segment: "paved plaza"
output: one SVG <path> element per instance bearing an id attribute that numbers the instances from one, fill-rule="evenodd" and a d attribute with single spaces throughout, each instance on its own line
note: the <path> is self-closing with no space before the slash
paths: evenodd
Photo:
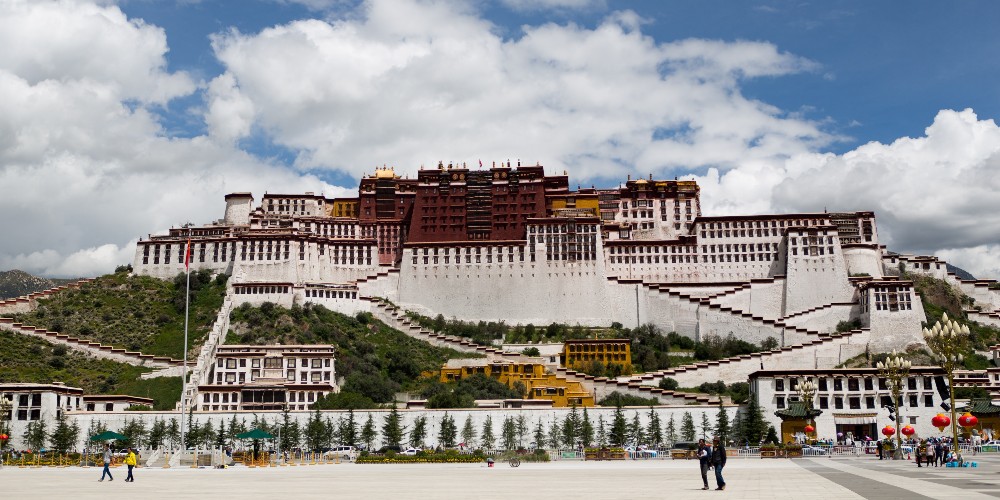
<path id="1" fill-rule="evenodd" d="M 726 491 L 702 491 L 696 462 L 663 460 L 615 462 L 562 461 L 544 464 L 523 464 L 517 469 L 501 464 L 489 469 L 483 464 L 360 465 L 340 464 L 254 469 L 235 467 L 227 469 L 137 469 L 135 483 L 124 483 L 125 469 L 115 469 L 115 482 L 97 482 L 101 468 L 28 468 L 4 467 L 0 472 L 0 498 L 96 498 L 126 495 L 130 498 L 303 498 L 442 499 L 580 498 L 613 499 L 676 498 L 805 499 L 972 499 L 1000 497 L 1000 457 L 979 457 L 979 468 L 918 468 L 911 462 L 899 463 L 861 458 L 806 458 L 789 460 L 731 459 L 724 474 L 729 484 Z"/>

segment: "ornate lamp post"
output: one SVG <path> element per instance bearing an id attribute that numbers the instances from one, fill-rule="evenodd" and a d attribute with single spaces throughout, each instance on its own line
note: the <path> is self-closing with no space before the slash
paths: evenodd
<path id="1" fill-rule="evenodd" d="M 879 371 L 879 375 L 887 380 L 888 387 L 892 394 L 893 401 L 896 407 L 896 416 L 898 425 L 903 425 L 902 408 L 900 397 L 903 380 L 907 378 L 911 365 L 909 361 L 904 359 L 894 351 L 886 361 L 877 363 L 877 367 Z M 896 433 L 896 446 L 893 455 L 893 459 L 902 459 L 902 439 L 900 433 Z"/>
<path id="2" fill-rule="evenodd" d="M 816 385 L 810 380 L 805 380 L 798 388 L 798 393 L 804 405 L 806 411 L 807 417 L 812 409 L 813 399 L 817 389 Z M 805 428 L 807 443 L 808 441 L 810 432 L 815 431 L 815 427 L 809 422 L 813 419 L 807 419 L 807 424 Z"/>
<path id="3" fill-rule="evenodd" d="M 945 372 L 948 382 L 951 416 L 950 421 L 953 437 L 953 449 L 960 462 L 962 459 L 960 449 L 958 445 L 958 434 L 954 390 L 954 371 L 962 366 L 963 358 L 962 353 L 968 349 L 970 331 L 968 327 L 948 318 L 948 314 L 944 313 L 941 319 L 930 328 L 924 328 L 923 333 L 924 339 L 934 355 L 934 359 Z"/>

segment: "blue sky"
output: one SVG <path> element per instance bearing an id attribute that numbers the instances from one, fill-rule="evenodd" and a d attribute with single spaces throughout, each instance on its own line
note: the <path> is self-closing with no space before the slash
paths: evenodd
<path id="1" fill-rule="evenodd" d="M 1000 145 L 998 76 L 1000 4 L 993 2 L 744 1 L 476 0 L 0 0 L 0 47 L 0 91 L 0 184 L 6 188 L 0 231 L 21 236 L 0 241 L 0 269 L 18 268 L 50 276 L 94 275 L 130 260 L 137 239 L 187 221 L 206 222 L 220 217 L 223 194 L 234 191 L 317 191 L 332 196 L 351 194 L 361 176 L 384 164 L 407 176 L 439 162 L 539 161 L 551 171 L 567 170 L 576 185 L 614 186 L 629 176 L 686 177 L 699 181 L 706 215 L 870 209 L 877 213 L 881 240 L 893 251 L 936 255 L 982 276 L 1000 277 Z"/>

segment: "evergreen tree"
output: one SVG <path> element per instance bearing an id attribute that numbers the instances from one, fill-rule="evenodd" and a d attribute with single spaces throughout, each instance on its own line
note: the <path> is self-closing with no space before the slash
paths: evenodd
<path id="1" fill-rule="evenodd" d="M 559 450 L 562 442 L 562 426 L 557 418 L 554 417 L 551 426 L 550 425 L 548 440 L 549 438 L 549 445 L 552 449 Z"/>
<path id="2" fill-rule="evenodd" d="M 230 446 L 233 446 L 236 442 L 238 438 L 236 436 L 248 431 L 244 420 L 237 420 L 235 414 L 230 420 L 227 431 L 227 441 Z"/>
<path id="3" fill-rule="evenodd" d="M 220 419 L 219 424 L 218 430 L 216 432 L 215 446 L 221 449 L 227 446 L 228 439 L 228 435 L 226 431 L 224 419 Z"/>
<path id="4" fill-rule="evenodd" d="M 443 446 L 446 448 L 452 448 L 455 446 L 458 433 L 458 430 L 453 417 L 446 412 L 442 418 L 439 435 L 438 436 L 439 445 Z"/>
<path id="5" fill-rule="evenodd" d="M 347 413 L 347 418 L 344 420 L 342 428 L 340 430 L 340 439 L 342 444 L 352 446 L 357 446 L 358 442 L 358 424 L 355 418 L 353 409 L 349 409 Z M 367 442 L 363 438 L 362 441 Z"/>
<path id="6" fill-rule="evenodd" d="M 383 443 L 387 446 L 392 446 L 397 447 L 401 445 L 405 431 L 405 429 L 402 423 L 402 418 L 397 409 L 393 408 L 388 415 L 384 416 L 384 422 L 382 428 Z"/>
<path id="7" fill-rule="evenodd" d="M 74 426 L 69 425 L 65 416 L 62 412 L 59 412 L 57 417 L 56 424 L 49 438 L 52 450 L 61 453 L 65 453 L 75 448 L 79 432 L 77 427 L 74 431 Z"/>
<path id="8" fill-rule="evenodd" d="M 527 419 L 523 414 L 519 414 L 516 420 L 517 436 L 517 443 L 518 449 L 524 449 L 524 440 L 527 434 L 528 430 Z"/>
<path id="9" fill-rule="evenodd" d="M 420 416 L 415 419 L 409 433 L 409 445 L 414 448 L 423 448 L 427 433 L 426 427 L 427 423 L 426 416 Z"/>
<path id="10" fill-rule="evenodd" d="M 490 415 L 487 415 L 483 425 L 483 429 L 481 433 L 482 449 L 486 450 L 490 450 L 494 449 L 495 439 L 493 428 L 492 419 Z"/>
<path id="11" fill-rule="evenodd" d="M 744 431 L 742 438 L 746 440 L 750 446 L 758 446 L 761 442 L 767 429 L 767 426 L 763 412 L 756 399 L 756 395 L 752 395 L 749 399 L 744 420 L 742 424 Z"/>
<path id="12" fill-rule="evenodd" d="M 461 434 L 461 438 L 466 448 L 472 448 L 475 446 L 475 442 L 477 435 L 471 415 L 470 413 L 465 420 Z"/>
<path id="13" fill-rule="evenodd" d="M 776 431 L 773 425 L 769 425 L 767 431 L 766 436 L 763 440 L 767 443 L 774 444 L 778 444 L 779 442 Z"/>
<path id="14" fill-rule="evenodd" d="M 318 452 L 324 447 L 327 432 L 326 428 L 326 424 L 317 406 L 316 408 L 310 415 L 307 421 L 305 431 L 305 448 L 311 451 Z"/>
<path id="15" fill-rule="evenodd" d="M 119 432 L 126 437 L 130 446 L 139 448 L 143 447 L 146 441 L 147 432 L 144 419 L 138 418 L 132 419 L 126 418 L 125 422 Z"/>
<path id="16" fill-rule="evenodd" d="M 194 420 L 190 416 L 186 431 L 185 446 L 190 447 L 198 447 L 200 443 L 202 432 L 201 424 Z"/>
<path id="17" fill-rule="evenodd" d="M 167 437 L 167 423 L 162 419 L 156 419 L 151 426 L 148 437 L 148 443 L 151 448 L 156 449 L 163 447 L 164 442 Z"/>
<path id="18" fill-rule="evenodd" d="M 281 413 L 281 422 L 279 426 L 279 446 L 282 451 L 287 451 L 295 448 L 298 444 L 297 436 L 293 436 L 293 430 L 292 432 L 293 423 L 290 417 L 290 413 L 287 407 Z"/>
<path id="19" fill-rule="evenodd" d="M 606 427 L 603 417 L 603 415 L 599 415 L 597 429 L 597 443 L 599 447 L 603 447 L 607 446 L 608 442 Z"/>
<path id="20" fill-rule="evenodd" d="M 501 437 L 501 447 L 505 450 L 514 450 L 517 446 L 517 442 L 516 423 L 514 417 L 506 416 L 502 424 Z"/>
<path id="21" fill-rule="evenodd" d="M 683 414 L 680 433 L 682 441 L 694 441 L 696 438 L 696 431 L 693 420 L 692 414 L 688 411 Z"/>
<path id="22" fill-rule="evenodd" d="M 621 406 L 616 406 L 609 434 L 609 441 L 612 446 L 618 447 L 622 447 L 625 445 L 628 438 L 628 432 L 627 423 L 622 410 Z"/>
<path id="23" fill-rule="evenodd" d="M 200 438 L 197 442 L 200 446 L 207 449 L 212 447 L 216 439 L 216 432 L 211 420 L 210 418 L 200 429 L 199 438 Z"/>
<path id="24" fill-rule="evenodd" d="M 180 436 L 179 423 L 176 418 L 171 418 L 167 426 L 166 433 L 166 439 L 169 443 L 169 447 L 173 448 L 177 447 L 180 442 Z"/>
<path id="25" fill-rule="evenodd" d="M 360 441 L 365 445 L 365 449 L 369 451 L 373 451 L 375 441 L 377 437 L 377 432 L 373 416 L 370 412 L 366 421 L 360 432 Z"/>
<path id="26" fill-rule="evenodd" d="M 544 427 L 541 419 L 539 419 L 533 435 L 533 444 L 536 449 L 545 449 L 545 441 L 546 439 Z"/>
<path id="27" fill-rule="evenodd" d="M 643 426 L 642 426 L 638 412 L 634 412 L 632 421 L 628 424 L 627 429 L 628 440 L 636 446 L 643 444 L 646 444 L 646 439 Z"/>
<path id="28" fill-rule="evenodd" d="M 660 418 L 655 409 L 651 407 L 650 409 L 649 418 L 646 434 L 649 444 L 656 446 L 660 445 L 663 441 L 663 437 L 662 432 Z"/>
<path id="29" fill-rule="evenodd" d="M 594 427 L 589 417 L 587 408 L 584 406 L 581 421 L 580 434 L 580 438 L 584 447 L 592 447 L 594 440 Z"/>
<path id="30" fill-rule="evenodd" d="M 715 432 L 720 438 L 723 443 L 727 443 L 731 433 L 728 414 L 723 404 L 720 396 L 719 403 L 719 411 L 717 417 L 715 428 Z"/>
<path id="31" fill-rule="evenodd" d="M 580 416 L 575 405 L 573 405 L 570 412 L 564 420 L 562 428 L 562 441 L 564 446 L 569 449 L 575 449 L 578 438 L 579 438 Z"/>
<path id="32" fill-rule="evenodd" d="M 702 412 L 701 419 L 701 431 L 702 437 L 706 439 L 711 439 L 712 435 L 714 429 L 706 412 Z"/>
<path id="33" fill-rule="evenodd" d="M 745 427 L 741 410 L 736 410 L 730 432 L 733 437 L 737 440 L 737 445 L 740 446 L 746 442 L 745 436 L 746 434 Z"/>
<path id="34" fill-rule="evenodd" d="M 31 421 L 26 427 L 23 436 L 23 443 L 31 450 L 36 452 L 45 447 L 45 444 L 48 438 L 48 434 L 44 420 L 38 420 L 36 421 Z"/>
<path id="35" fill-rule="evenodd" d="M 668 443 L 672 446 L 678 439 L 674 416 L 675 415 L 671 414 L 668 423 L 666 427 L 666 439 Z"/>

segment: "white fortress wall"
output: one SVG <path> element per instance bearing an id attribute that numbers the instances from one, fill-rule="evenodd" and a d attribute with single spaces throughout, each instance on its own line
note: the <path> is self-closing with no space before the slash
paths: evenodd
<path id="1" fill-rule="evenodd" d="M 919 297 L 911 286 L 905 284 L 901 287 L 895 287 L 890 283 L 882 285 L 873 285 L 865 290 L 862 305 L 862 320 L 872 331 L 871 349 L 875 352 L 887 352 L 894 349 L 905 350 L 908 346 L 923 344 L 921 324 L 927 320 Z M 894 290 L 897 296 L 891 297 Z"/>
<path id="2" fill-rule="evenodd" d="M 781 319 L 785 324 L 823 333 L 830 333 L 836 330 L 837 324 L 842 321 L 849 321 L 861 317 L 860 306 L 856 303 L 843 303 L 839 304 L 828 304 L 791 316 Z"/>
<path id="3" fill-rule="evenodd" d="M 819 228 L 794 228 L 788 230 L 788 261 L 786 281 L 786 316 L 823 304 L 850 302 L 854 294 L 854 290 L 847 278 L 847 273 L 836 230 L 832 225 Z"/>
<path id="4" fill-rule="evenodd" d="M 377 297 L 386 298 L 393 302 L 397 302 L 400 283 L 400 272 L 396 269 L 388 269 L 373 278 L 364 279 L 357 282 L 357 286 L 359 291 L 359 295 L 363 297 Z"/>
<path id="5" fill-rule="evenodd" d="M 853 276 L 866 274 L 874 278 L 881 279 L 884 275 L 883 262 L 881 252 L 877 244 L 843 244 L 842 249 L 847 270 L 850 276 Z"/>
<path id="6" fill-rule="evenodd" d="M 786 286 L 784 277 L 776 277 L 767 279 L 755 280 L 751 282 L 750 289 L 750 306 L 747 312 L 766 319 L 778 319 L 783 315 L 785 307 L 785 294 Z"/>
<path id="7" fill-rule="evenodd" d="M 423 264 L 423 255 L 415 256 L 414 252 L 418 247 L 405 247 L 399 277 L 398 304 L 405 309 L 417 310 L 430 315 L 442 314 L 449 319 L 453 317 L 468 321 L 505 321 L 509 324 L 546 324 L 558 322 L 588 326 L 608 326 L 612 320 L 611 311 L 607 311 L 603 267 L 600 261 L 544 261 L 544 249 L 536 262 L 520 261 L 516 250 L 513 262 L 485 262 L 486 251 L 484 246 L 478 263 L 444 263 L 443 253 L 438 256 L 438 264 Z M 492 257 L 498 255 L 495 249 L 505 249 L 509 245 L 496 245 L 491 252 Z M 413 264 L 413 257 L 418 257 L 418 264 Z M 502 251 L 504 258 L 512 254 Z"/>
<path id="8" fill-rule="evenodd" d="M 698 340 L 699 307 L 698 303 L 672 296 L 667 291 L 658 291 L 654 289 L 646 289 L 646 314 L 642 319 L 659 327 L 665 333 L 674 332 Z"/>
<path id="9" fill-rule="evenodd" d="M 709 336 L 716 336 L 724 338 L 731 334 L 737 338 L 751 343 L 760 344 L 771 336 L 778 341 L 780 346 L 804 342 L 813 339 L 802 335 L 798 335 L 793 332 L 787 332 L 779 326 L 743 316 L 721 311 L 710 306 L 704 306 L 699 309 L 699 323 L 700 335 L 702 340 Z"/>
<path id="10" fill-rule="evenodd" d="M 524 437 L 524 445 L 531 444 L 536 426 L 542 423 L 547 436 L 554 419 L 562 423 L 571 412 L 570 408 L 518 409 L 509 408 L 475 408 L 446 410 L 399 409 L 403 428 L 411 428 L 416 418 L 426 417 L 428 428 L 425 446 L 435 447 L 439 444 L 437 438 L 441 420 L 446 413 L 454 420 L 457 427 L 461 430 L 467 418 L 471 417 L 478 439 L 487 419 L 491 419 L 493 432 L 499 447 L 502 426 L 505 419 L 523 416 L 529 428 Z M 156 420 L 182 419 L 180 412 L 130 412 L 67 412 L 68 419 L 86 431 L 94 421 L 103 424 L 110 430 L 118 431 L 129 421 L 141 419 L 148 430 Z M 255 418 L 266 421 L 270 425 L 280 424 L 283 417 L 281 411 L 241 412 L 196 412 L 192 414 L 192 420 L 202 426 L 210 424 L 216 429 L 223 420 L 228 427 L 233 418 L 251 428 Z M 714 424 L 718 416 L 719 405 L 688 405 L 656 406 L 652 408 L 659 418 L 664 429 L 672 417 L 678 433 L 685 413 L 691 413 L 699 434 L 703 413 Z M 360 429 L 371 415 L 379 431 L 375 446 L 380 447 L 384 444 L 381 427 L 390 410 L 356 410 L 353 415 Z M 587 412 L 592 424 L 596 427 L 600 417 L 608 429 L 613 421 L 615 407 L 588 407 Z M 636 414 L 644 427 L 648 425 L 651 407 L 624 407 L 622 412 L 630 423 Z M 290 411 L 289 418 L 303 428 L 314 413 L 313 411 Z M 348 410 L 322 410 L 322 417 L 336 423 L 339 418 L 347 418 Z M 730 422 L 734 421 L 739 405 L 723 405 Z M 82 432 L 76 447 L 81 450 L 86 444 L 86 433 Z M 577 412 L 582 418 L 583 408 L 577 408 Z"/>

